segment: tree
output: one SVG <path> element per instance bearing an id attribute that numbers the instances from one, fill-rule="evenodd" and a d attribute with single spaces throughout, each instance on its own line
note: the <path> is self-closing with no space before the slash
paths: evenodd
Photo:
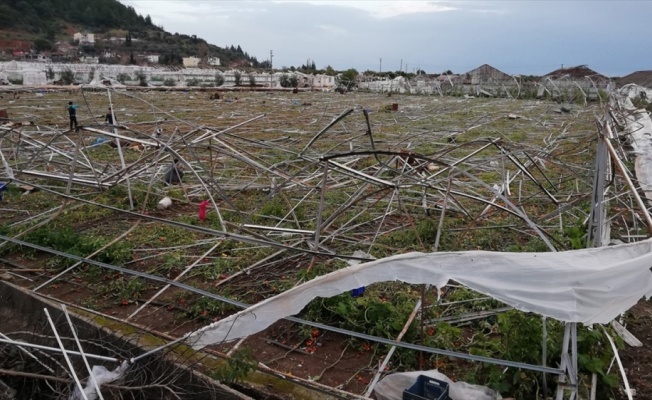
<path id="1" fill-rule="evenodd" d="M 329 65 L 326 67 L 325 74 L 330 76 L 334 76 L 338 73 Z"/>
<path id="2" fill-rule="evenodd" d="M 279 82 L 282 88 L 283 87 L 290 87 L 289 79 L 289 75 L 287 73 L 283 73 L 280 77 Z"/>
<path id="3" fill-rule="evenodd" d="M 75 76 L 73 71 L 69 69 L 65 69 L 67 70 L 62 71 L 60 78 L 62 84 L 67 85 L 71 85 L 73 84 L 75 80 Z"/>
<path id="4" fill-rule="evenodd" d="M 148 86 L 147 81 L 147 77 L 144 71 L 142 70 L 140 70 L 136 72 L 136 76 L 139 81 L 139 86 L 146 87 Z"/>
<path id="5" fill-rule="evenodd" d="M 289 88 L 290 87 L 297 87 L 298 85 L 298 78 L 296 74 L 289 74 L 285 73 L 281 75 L 279 83 L 280 83 L 281 87 Z"/>
<path id="6" fill-rule="evenodd" d="M 52 67 L 53 66 L 48 66 L 47 70 L 46 71 L 46 79 L 50 80 L 54 80 L 55 76 L 55 73 Z"/>
<path id="7" fill-rule="evenodd" d="M 354 68 L 350 68 L 342 73 L 339 80 L 341 87 L 342 85 L 345 89 L 350 91 L 356 84 L 356 80 L 358 75 L 358 71 Z"/>
<path id="8" fill-rule="evenodd" d="M 39 39 L 34 40 L 33 45 L 34 43 L 34 49 L 39 52 L 52 50 L 53 46 L 51 42 L 46 39 L 42 38 L 37 38 Z"/>
<path id="9" fill-rule="evenodd" d="M 133 52 L 131 52 L 130 55 L 130 64 L 136 64 L 136 60 L 135 60 Z"/>
<path id="10" fill-rule="evenodd" d="M 218 87 L 223 85 L 225 81 L 225 79 L 222 73 L 221 72 L 217 72 L 215 75 L 215 86 L 217 86 Z"/>
<path id="11" fill-rule="evenodd" d="M 119 73 L 117 76 L 117 81 L 123 84 L 127 81 L 130 81 L 131 79 L 131 78 L 128 74 L 124 73 Z"/>
<path id="12" fill-rule="evenodd" d="M 145 21 L 147 25 L 152 25 L 152 21 L 150 16 L 149 14 L 145 17 Z"/>
<path id="13" fill-rule="evenodd" d="M 238 71 L 237 70 L 234 74 L 235 81 L 235 85 L 238 86 L 241 84 L 241 73 Z"/>
<path id="14" fill-rule="evenodd" d="M 128 31 L 125 38 L 125 46 L 127 47 L 131 47 L 132 45 L 132 41 L 131 32 Z"/>
<path id="15" fill-rule="evenodd" d="M 254 86 L 256 86 L 256 80 L 255 75 L 250 73 L 248 77 L 249 79 L 249 85 L 253 87 Z"/>

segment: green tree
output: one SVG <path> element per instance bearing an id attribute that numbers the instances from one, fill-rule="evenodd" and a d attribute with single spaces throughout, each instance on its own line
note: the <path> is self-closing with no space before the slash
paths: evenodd
<path id="1" fill-rule="evenodd" d="M 225 79 L 222 73 L 221 72 L 217 72 L 215 75 L 215 86 L 217 86 L 218 87 L 223 85 L 225 81 Z"/>
<path id="2" fill-rule="evenodd" d="M 144 71 L 142 70 L 140 70 L 136 72 L 136 78 L 137 78 L 139 82 L 139 86 L 145 87 L 148 86 L 147 79 L 147 77 Z"/>
<path id="3" fill-rule="evenodd" d="M 11 8 L 5 4 L 0 4 L 0 26 L 7 27 L 7 28 L 12 27 L 17 24 L 20 20 L 17 13 Z"/>
<path id="4" fill-rule="evenodd" d="M 131 79 L 131 78 L 128 74 L 124 73 L 119 73 L 116 78 L 118 81 L 119 82 L 123 84 L 127 81 L 130 81 Z"/>
<path id="5" fill-rule="evenodd" d="M 356 86 L 356 81 L 358 74 L 359 76 L 357 69 L 351 68 L 342 73 L 339 77 L 339 81 L 340 85 L 350 91 Z"/>
<path id="6" fill-rule="evenodd" d="M 47 70 L 46 71 L 46 79 L 50 80 L 54 80 L 55 76 L 55 73 L 52 67 L 53 66 L 48 66 Z"/>
<path id="7" fill-rule="evenodd" d="M 39 38 L 35 40 L 34 39 L 33 45 L 34 43 L 34 49 L 39 52 L 52 50 L 53 46 L 51 42 L 44 38 Z"/>
<path id="8" fill-rule="evenodd" d="M 62 71 L 60 78 L 62 84 L 67 85 L 71 85 L 73 84 L 75 80 L 75 76 L 73 71 L 69 69 L 65 69 L 67 70 Z"/>
<path id="9" fill-rule="evenodd" d="M 235 85 L 238 86 L 241 84 L 241 79 L 242 77 L 240 72 L 238 71 L 237 70 L 234 74 L 235 81 Z"/>

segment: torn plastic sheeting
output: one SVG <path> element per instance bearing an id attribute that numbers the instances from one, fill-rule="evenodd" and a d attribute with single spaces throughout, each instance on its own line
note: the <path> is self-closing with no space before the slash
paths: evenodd
<path id="1" fill-rule="evenodd" d="M 104 384 L 113 382 L 122 377 L 122 376 L 130 365 L 127 361 L 122 361 L 124 362 L 113 371 L 109 371 L 105 366 L 93 366 L 91 372 L 99 388 Z M 98 398 L 98 394 L 96 388 L 91 379 L 89 379 L 84 390 L 84 397 L 77 386 L 69 399 L 71 400 L 82 400 L 80 399 L 94 400 Z"/>
<path id="2" fill-rule="evenodd" d="M 298 313 L 312 300 L 318 297 L 328 298 L 375 282 L 400 281 L 412 284 L 429 284 L 441 288 L 453 280 L 522 311 L 532 312 L 562 321 L 588 324 L 607 323 L 631 307 L 642 297 L 652 295 L 652 238 L 638 243 L 563 252 L 521 253 L 479 251 L 424 253 L 408 253 L 353 266 L 319 277 L 257 304 L 191 334 L 187 340 L 196 349 L 219 342 L 234 340 L 260 332 L 278 320 Z"/>
<path id="3" fill-rule="evenodd" d="M 629 133 L 629 141 L 633 148 L 633 151 L 636 156 L 635 161 L 635 169 L 637 180 L 647 199 L 652 201 L 652 120 L 646 110 L 630 109 L 630 114 L 626 116 L 627 126 L 626 132 Z"/>

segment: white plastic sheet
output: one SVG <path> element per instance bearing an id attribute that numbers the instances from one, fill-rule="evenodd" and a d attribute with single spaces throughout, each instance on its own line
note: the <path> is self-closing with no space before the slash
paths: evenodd
<path id="1" fill-rule="evenodd" d="M 113 382 L 122 377 L 122 376 L 126 371 L 129 366 L 128 361 L 122 361 L 124 362 L 113 371 L 109 371 L 105 366 L 93 366 L 91 372 L 99 388 L 104 384 Z M 84 390 L 85 398 L 89 400 L 95 400 L 99 397 L 95 386 L 89 378 Z M 84 397 L 77 386 L 70 397 L 71 400 L 82 400 Z"/>
<path id="2" fill-rule="evenodd" d="M 635 167 L 636 177 L 639 185 L 644 192 L 647 199 L 652 201 L 652 120 L 646 110 L 642 109 L 636 109 L 630 101 L 620 102 L 629 112 L 625 118 L 627 126 L 625 132 L 636 156 L 635 161 Z M 621 88 L 621 94 L 629 94 L 630 98 L 638 97 L 639 93 L 648 93 L 647 96 L 648 101 L 652 101 L 652 90 L 631 84 Z M 636 96 L 632 95 L 634 92 Z"/>
<path id="3" fill-rule="evenodd" d="M 214 343 L 234 340 L 260 332 L 278 320 L 298 313 L 312 300 L 318 297 L 330 297 L 377 282 L 400 281 L 412 284 L 428 284 L 441 288 L 452 280 L 499 300 L 519 310 L 536 313 L 562 321 L 588 324 L 607 323 L 631 307 L 642 297 L 652 295 L 652 238 L 641 242 L 600 248 L 552 253 L 513 253 L 480 251 L 425 253 L 407 253 L 349 267 L 314 279 L 195 332 L 188 339 L 195 350 Z"/>

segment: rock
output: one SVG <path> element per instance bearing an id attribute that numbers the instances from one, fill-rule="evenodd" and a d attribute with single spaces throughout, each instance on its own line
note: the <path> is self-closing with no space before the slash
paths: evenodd
<path id="1" fill-rule="evenodd" d="M 13 280 L 13 276 L 8 273 L 0 273 L 0 280 L 6 281 L 10 281 Z"/>

